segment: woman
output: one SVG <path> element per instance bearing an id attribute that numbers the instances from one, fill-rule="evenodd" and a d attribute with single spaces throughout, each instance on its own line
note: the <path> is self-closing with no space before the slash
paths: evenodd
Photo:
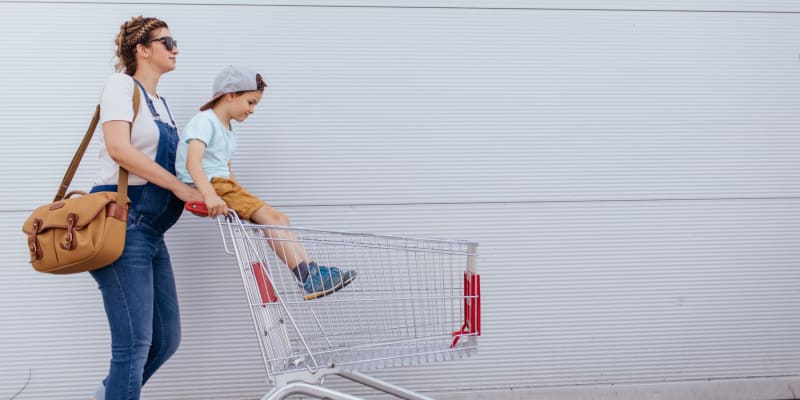
<path id="1" fill-rule="evenodd" d="M 119 259 L 109 266 L 91 272 L 101 291 L 111 332 L 112 353 L 109 373 L 96 390 L 94 398 L 112 400 L 139 399 L 141 388 L 153 374 L 177 349 L 180 339 L 180 324 L 176 290 L 170 258 L 164 242 L 164 234 L 179 218 L 185 201 L 203 200 L 199 192 L 176 178 L 174 169 L 178 133 L 165 99 L 158 94 L 157 87 L 161 76 L 175 68 L 178 50 L 165 21 L 139 16 L 124 22 L 116 39 L 118 71 L 107 80 L 100 100 L 102 129 L 101 166 L 92 191 L 116 191 L 119 165 L 130 172 L 128 193 L 131 200 L 124 252 Z M 133 125 L 133 90 L 139 90 L 142 100 Z"/>

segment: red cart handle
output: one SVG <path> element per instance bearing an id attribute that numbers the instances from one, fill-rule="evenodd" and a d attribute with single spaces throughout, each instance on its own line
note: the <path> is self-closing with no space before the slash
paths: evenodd
<path id="1" fill-rule="evenodd" d="M 205 203 L 201 201 L 191 201 L 186 203 L 184 208 L 189 211 L 196 215 L 201 216 L 208 216 L 208 210 Z"/>

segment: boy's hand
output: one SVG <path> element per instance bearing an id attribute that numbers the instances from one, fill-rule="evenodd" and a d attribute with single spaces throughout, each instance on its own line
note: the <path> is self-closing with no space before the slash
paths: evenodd
<path id="1" fill-rule="evenodd" d="M 204 201 L 208 210 L 208 216 L 214 218 L 220 215 L 225 215 L 228 213 L 228 209 L 227 205 L 224 200 L 220 197 L 215 194 L 205 198 Z"/>

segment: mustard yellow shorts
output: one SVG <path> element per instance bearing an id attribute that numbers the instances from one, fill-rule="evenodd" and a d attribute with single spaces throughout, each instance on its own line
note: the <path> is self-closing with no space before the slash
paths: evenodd
<path id="1" fill-rule="evenodd" d="M 267 206 L 266 203 L 242 187 L 234 180 L 218 177 L 212 177 L 211 182 L 212 186 L 217 194 L 226 202 L 227 206 L 235 211 L 241 218 L 249 220 L 255 211 L 262 207 Z"/>

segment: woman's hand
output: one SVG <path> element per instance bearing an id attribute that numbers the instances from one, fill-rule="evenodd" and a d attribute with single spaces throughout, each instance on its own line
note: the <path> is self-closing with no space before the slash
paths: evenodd
<path id="1" fill-rule="evenodd" d="M 208 217 L 214 218 L 220 215 L 226 215 L 228 212 L 228 208 L 226 203 L 219 195 L 214 194 L 206 197 L 204 201 L 208 210 Z"/>

